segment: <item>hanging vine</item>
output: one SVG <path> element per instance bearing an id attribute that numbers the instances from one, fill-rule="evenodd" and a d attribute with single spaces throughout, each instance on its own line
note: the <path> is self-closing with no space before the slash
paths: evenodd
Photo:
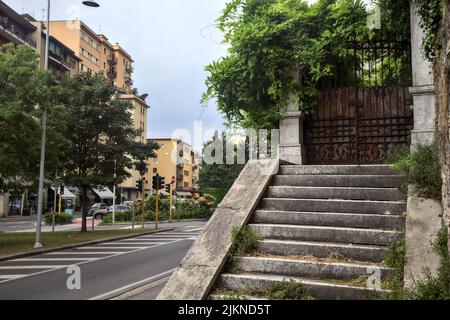
<path id="1" fill-rule="evenodd" d="M 212 99 L 216 100 L 219 111 L 223 113 L 229 124 L 245 127 L 268 128 L 276 127 L 288 99 L 294 99 L 303 113 L 307 114 L 313 111 L 316 100 L 318 83 L 324 78 L 334 76 L 336 66 L 340 65 L 340 69 L 349 72 L 350 68 L 345 68 L 346 64 L 353 61 L 353 53 L 347 46 L 347 40 L 362 41 L 374 36 L 374 32 L 367 27 L 368 12 L 363 0 L 319 0 L 310 6 L 305 0 L 232 0 L 227 5 L 218 21 L 219 28 L 225 35 L 224 40 L 230 47 L 227 56 L 213 62 L 205 68 L 209 75 L 206 81 L 207 90 L 202 97 L 202 104 Z M 409 16 L 398 15 L 397 9 L 409 11 L 409 0 L 377 0 L 383 10 L 382 18 L 383 28 L 379 33 L 387 33 L 398 34 L 409 33 Z M 394 19 L 390 19 L 389 15 L 396 15 Z"/>

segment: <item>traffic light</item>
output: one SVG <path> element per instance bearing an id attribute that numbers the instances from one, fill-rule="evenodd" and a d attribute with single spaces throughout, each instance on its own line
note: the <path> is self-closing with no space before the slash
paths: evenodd
<path id="1" fill-rule="evenodd" d="M 154 190 L 158 190 L 159 175 L 158 174 L 152 177 L 152 189 Z"/>
<path id="2" fill-rule="evenodd" d="M 165 187 L 165 177 L 159 177 L 159 181 L 158 186 L 159 186 L 158 190 L 163 190 Z"/>
<path id="3" fill-rule="evenodd" d="M 146 163 L 144 162 L 140 162 L 137 166 L 138 171 L 139 171 L 141 176 L 144 176 L 146 172 Z"/>
<path id="4" fill-rule="evenodd" d="M 63 183 L 60 187 L 60 195 L 64 195 L 64 193 L 65 189 Z"/>
<path id="5" fill-rule="evenodd" d="M 140 192 L 142 191 L 143 187 L 143 180 L 141 179 L 142 180 L 138 180 L 136 183 L 136 190 Z"/>
<path id="6" fill-rule="evenodd" d="M 171 189 L 171 185 L 170 184 L 166 184 L 165 189 L 166 193 L 170 194 Z"/>

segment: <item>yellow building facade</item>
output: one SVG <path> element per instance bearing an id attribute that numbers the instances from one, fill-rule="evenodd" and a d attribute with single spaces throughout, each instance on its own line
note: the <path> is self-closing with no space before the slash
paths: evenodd
<path id="1" fill-rule="evenodd" d="M 148 170 L 146 180 L 151 183 L 153 176 L 157 174 L 166 178 L 166 183 L 170 183 L 171 179 L 175 178 L 175 187 L 178 194 L 187 194 L 199 188 L 198 181 L 201 168 L 201 158 L 199 153 L 192 148 L 192 146 L 180 140 L 174 139 L 152 139 L 148 140 L 161 146 L 159 150 L 157 150 L 157 158 L 149 159 L 147 164 Z"/>
<path id="2" fill-rule="evenodd" d="M 138 95 L 136 90 L 133 87 L 133 58 L 117 43 L 112 45 L 105 35 L 96 33 L 84 23 L 79 20 L 50 21 L 50 34 L 59 40 L 72 50 L 73 50 L 80 60 L 79 66 L 80 72 L 102 73 L 117 89 L 121 93 L 120 98 L 130 102 L 133 106 L 132 114 L 136 130 L 141 128 L 142 134 L 138 139 L 144 143 L 147 141 L 147 114 L 149 107 L 146 101 L 148 94 Z M 134 200 L 140 195 L 136 188 L 136 182 L 142 179 L 138 171 L 133 170 L 129 179 L 118 186 L 118 190 L 121 192 L 122 196 L 128 200 Z"/>

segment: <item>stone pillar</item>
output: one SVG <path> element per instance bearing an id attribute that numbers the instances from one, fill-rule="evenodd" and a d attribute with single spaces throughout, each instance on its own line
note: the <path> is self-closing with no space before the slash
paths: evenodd
<path id="1" fill-rule="evenodd" d="M 8 215 L 9 207 L 9 196 L 6 194 L 0 194 L 0 218 L 9 216 Z"/>
<path id="2" fill-rule="evenodd" d="M 284 111 L 283 118 L 280 122 L 280 135 L 279 156 L 281 161 L 297 165 L 305 164 L 305 160 L 303 146 L 303 117 L 298 108 L 298 99 L 292 95 L 289 99 Z"/>
<path id="3" fill-rule="evenodd" d="M 413 87 L 409 88 L 413 98 L 414 126 L 412 133 L 412 149 L 414 150 L 418 144 L 427 144 L 432 142 L 434 138 L 436 114 L 435 106 L 436 102 L 432 69 L 432 64 L 424 57 L 421 49 L 424 36 L 424 31 L 419 25 L 421 18 L 416 12 L 416 5 L 414 1 L 411 1 L 411 39 L 412 63 Z"/>

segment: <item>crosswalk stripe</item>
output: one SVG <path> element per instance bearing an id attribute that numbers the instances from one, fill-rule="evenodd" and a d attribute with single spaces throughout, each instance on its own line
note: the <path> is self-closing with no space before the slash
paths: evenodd
<path id="1" fill-rule="evenodd" d="M 24 259 L 17 259 L 12 261 L 17 262 L 36 262 L 43 261 L 41 262 L 50 261 L 92 261 L 97 259 L 95 258 L 34 258 L 26 259 L 28 258 Z"/>
<path id="2" fill-rule="evenodd" d="M 186 230 L 184 231 L 183 229 L 183 232 L 195 232 L 203 230 L 203 228 L 195 228 L 193 229 Z"/>
<path id="3" fill-rule="evenodd" d="M 0 266 L 0 270 L 23 270 L 42 269 L 54 269 L 67 267 L 69 265 L 42 265 L 36 266 L 38 265 L 34 265 L 32 266 Z M 1 278 L 3 276 L 1 275 L 0 275 Z"/>
<path id="4" fill-rule="evenodd" d="M 85 249 L 90 249 L 107 250 L 121 249 L 128 250 L 134 250 L 145 249 L 148 247 L 141 247 L 143 246 L 135 247 L 117 247 L 110 246 L 112 247 L 85 247 L 77 249 L 81 251 Z"/>
<path id="5" fill-rule="evenodd" d="M 156 245 L 164 243 L 165 242 L 156 242 L 151 243 L 147 242 L 137 242 L 131 243 L 115 242 L 110 242 L 106 244 L 117 245 L 126 245 L 130 244 L 135 245 L 148 245 L 153 246 L 151 245 Z"/>
<path id="6" fill-rule="evenodd" d="M 117 251 L 113 252 L 112 252 L 99 251 L 101 252 L 57 252 L 44 254 L 47 255 L 114 255 L 122 252 Z"/>
<path id="7" fill-rule="evenodd" d="M 0 275 L 0 279 L 7 280 L 12 280 L 22 278 L 28 276 L 26 275 Z"/>

